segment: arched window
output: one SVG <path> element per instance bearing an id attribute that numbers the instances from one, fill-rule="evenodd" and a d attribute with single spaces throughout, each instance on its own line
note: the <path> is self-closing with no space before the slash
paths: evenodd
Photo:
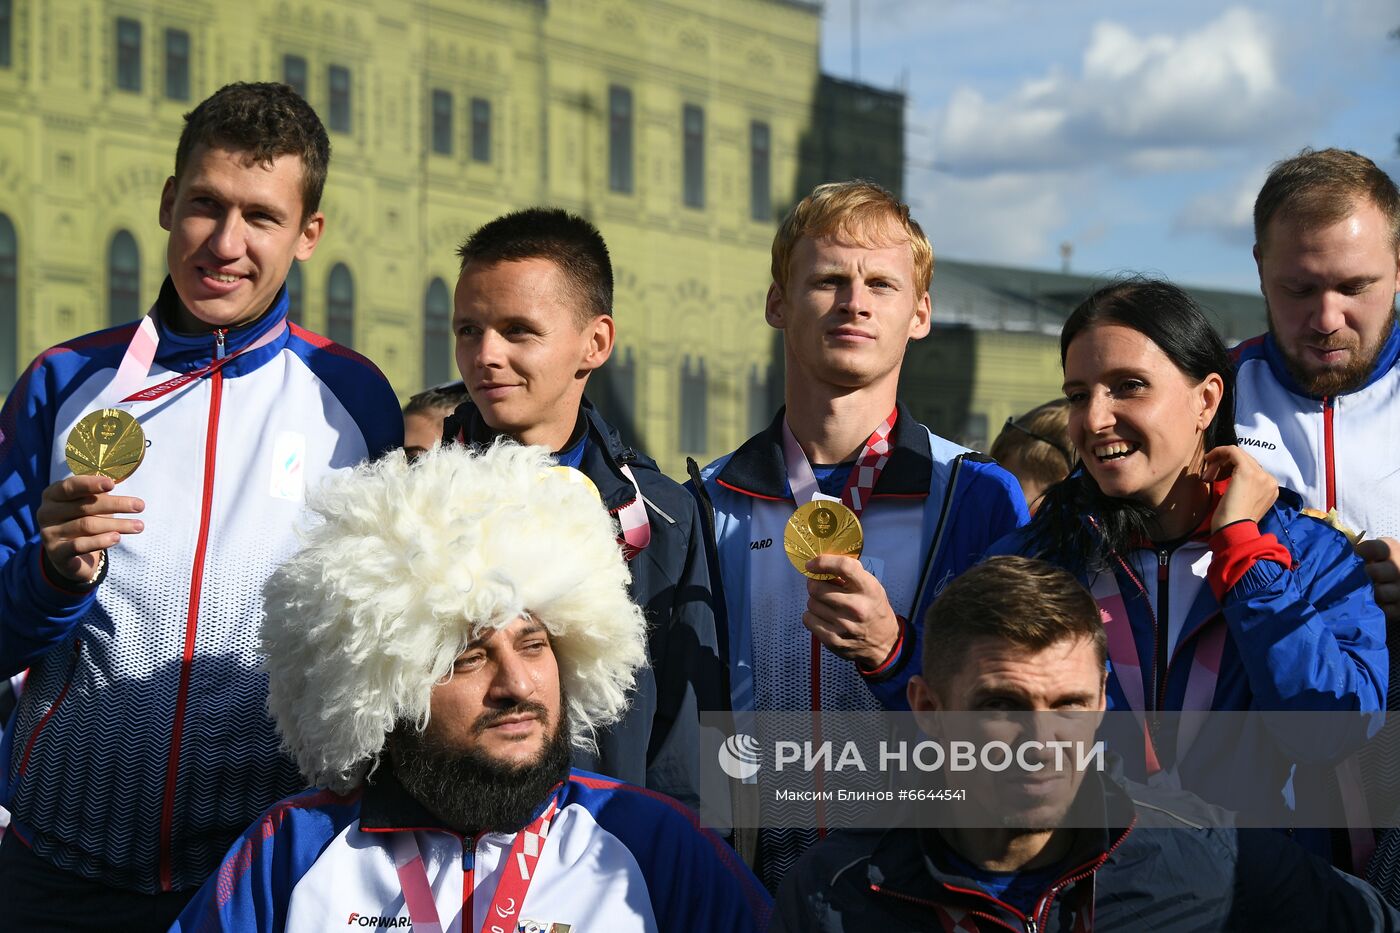
<path id="1" fill-rule="evenodd" d="M 133 236 L 127 230 L 119 230 L 112 238 L 108 253 L 108 319 L 110 325 L 124 324 L 136 319 L 141 313 L 140 286 L 140 261 L 139 248 Z"/>
<path id="2" fill-rule="evenodd" d="M 303 323 L 303 276 L 300 262 L 294 260 L 289 270 L 286 282 L 286 287 L 288 298 L 288 307 L 287 316 L 288 320 L 299 325 Z"/>
<path id="3" fill-rule="evenodd" d="M 0 391 L 8 391 L 18 377 L 18 239 L 12 223 L 6 215 L 0 213 Z"/>
<path id="4" fill-rule="evenodd" d="M 327 323 L 327 336 L 335 342 L 347 347 L 354 347 L 354 285 L 352 276 L 347 266 L 342 263 L 338 263 L 331 269 L 328 280 Z"/>
<path id="5" fill-rule="evenodd" d="M 454 344 L 451 329 L 452 301 L 445 283 L 441 278 L 434 278 L 427 288 L 424 300 L 422 357 L 424 386 L 435 386 L 453 379 Z"/>

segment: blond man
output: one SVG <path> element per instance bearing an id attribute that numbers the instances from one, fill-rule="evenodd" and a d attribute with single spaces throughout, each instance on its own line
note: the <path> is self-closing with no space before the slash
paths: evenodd
<path id="1" fill-rule="evenodd" d="M 723 592 L 732 701 L 736 715 L 770 711 L 907 709 L 905 686 L 918 664 L 922 613 L 941 586 L 973 564 L 990 544 L 1026 520 L 1026 506 L 1016 479 L 990 461 L 931 433 L 897 399 L 898 380 L 907 347 L 930 331 L 933 249 L 906 206 L 878 185 L 860 181 L 820 185 L 791 211 L 775 237 L 765 318 L 784 337 L 785 405 L 767 429 L 694 475 L 696 491 L 713 511 L 718 573 L 715 590 Z M 820 496 L 839 500 L 859 516 L 864 538 L 862 557 L 819 556 L 805 570 L 834 579 L 814 580 L 795 571 L 783 548 L 784 527 L 795 509 Z M 819 831 L 760 832 L 755 855 L 762 879 L 772 887 Z"/>

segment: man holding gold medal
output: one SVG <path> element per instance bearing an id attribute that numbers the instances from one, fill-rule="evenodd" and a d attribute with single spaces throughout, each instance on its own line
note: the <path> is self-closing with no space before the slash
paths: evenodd
<path id="1" fill-rule="evenodd" d="M 329 141 L 314 111 L 286 85 L 227 85 L 188 114 L 158 212 L 168 238 L 168 276 L 151 311 L 139 321 L 75 339 L 40 354 L 6 398 L 0 430 L 0 677 L 29 668 L 28 682 L 0 755 L 0 800 L 14 815 L 0 851 L 0 896 L 7 924 L 28 929 L 164 930 L 216 864 L 231 840 L 268 804 L 303 785 L 264 712 L 267 684 L 258 647 L 262 583 L 293 549 L 304 492 L 322 479 L 402 443 L 402 423 L 392 389 L 369 361 L 287 322 L 286 276 L 293 261 L 311 258 L 325 223 L 318 206 L 329 160 Z"/>
<path id="2" fill-rule="evenodd" d="M 919 618 L 941 585 L 973 564 L 993 541 L 1026 520 L 1026 507 L 1015 479 L 993 463 L 930 433 L 895 398 L 907 343 L 928 335 L 932 249 L 906 206 L 873 183 L 850 182 L 821 185 L 792 209 L 776 236 L 765 319 L 784 334 L 786 405 L 769 428 L 692 477 L 698 494 L 714 509 L 718 583 L 726 616 L 732 705 L 736 715 L 762 711 L 907 709 L 904 688 L 920 650 Z M 756 846 L 760 878 L 773 888 L 798 854 L 817 839 L 816 831 L 763 831 Z"/>

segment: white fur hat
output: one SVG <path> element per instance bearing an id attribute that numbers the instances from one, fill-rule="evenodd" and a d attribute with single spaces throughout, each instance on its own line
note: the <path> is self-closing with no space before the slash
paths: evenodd
<path id="1" fill-rule="evenodd" d="M 527 614 L 547 627 L 557 659 L 576 746 L 590 747 L 595 729 L 616 720 L 625 708 L 636 669 L 645 663 L 645 620 L 628 593 L 629 574 L 611 519 L 591 489 L 553 466 L 547 450 L 502 442 L 477 455 L 455 445 L 434 449 L 410 463 L 400 451 L 328 481 L 313 494 L 308 505 L 320 522 L 304 534 L 304 547 L 271 577 L 264 590 L 266 613 L 262 636 L 270 685 L 268 705 L 289 751 L 309 783 L 343 792 L 358 785 L 375 762 L 389 732 L 402 720 L 427 724 L 432 687 L 450 675 L 455 661 L 471 638 Z"/>

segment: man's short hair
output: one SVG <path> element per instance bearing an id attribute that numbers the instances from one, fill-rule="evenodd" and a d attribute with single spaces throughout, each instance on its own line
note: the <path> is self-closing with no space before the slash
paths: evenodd
<path id="1" fill-rule="evenodd" d="M 1254 230 L 1256 243 L 1261 251 L 1265 248 L 1267 231 L 1273 217 L 1306 230 L 1322 228 L 1340 222 L 1368 201 L 1379 209 L 1388 224 L 1391 249 L 1400 249 L 1400 191 L 1393 180 L 1371 160 L 1353 151 L 1331 148 L 1318 151 L 1306 147 L 1296 156 L 1274 164 L 1256 199 L 1254 209 Z"/>
<path id="2" fill-rule="evenodd" d="M 965 660 L 971 642 L 984 638 L 1001 640 L 1034 653 L 1067 640 L 1085 639 L 1093 645 L 1101 669 L 1106 670 L 1107 643 L 1100 612 L 1094 599 L 1070 572 L 1041 560 L 1016 556 L 991 557 L 952 581 L 929 608 L 924 621 L 922 675 L 935 688 L 952 677 Z"/>
<path id="3" fill-rule="evenodd" d="M 185 115 L 185 123 L 177 147 L 174 175 L 177 185 L 196 146 L 217 147 L 245 154 L 255 162 L 269 167 L 277 157 L 288 155 L 298 156 L 302 166 L 302 220 L 318 211 L 330 160 L 330 144 L 325 128 L 312 107 L 288 85 L 276 83 L 238 83 L 224 86 Z"/>
<path id="4" fill-rule="evenodd" d="M 1065 398 L 1050 400 L 1015 419 L 1009 419 L 989 449 L 990 456 L 1018 477 L 1027 477 L 1043 486 L 1049 486 L 1065 478 L 1073 468 L 1076 456 L 1068 436 L 1069 403 Z"/>
<path id="5" fill-rule="evenodd" d="M 772 245 L 771 271 L 773 282 L 781 288 L 786 289 L 792 255 L 800 239 L 839 236 L 865 247 L 889 246 L 891 233 L 905 237 L 912 251 L 916 291 L 920 296 L 929 290 L 934 259 L 931 245 L 919 225 L 910 215 L 909 207 L 884 188 L 870 181 L 854 180 L 819 185 L 790 211 L 781 224 Z"/>
<path id="6" fill-rule="evenodd" d="M 458 380 L 426 389 L 412 396 L 404 406 L 402 412 L 405 416 L 422 413 L 426 414 L 442 411 L 453 411 L 469 399 L 469 393 L 463 381 Z"/>
<path id="7" fill-rule="evenodd" d="M 487 266 L 501 262 L 546 259 L 558 266 L 572 286 L 579 301 L 575 309 L 581 326 L 602 315 L 611 315 L 613 304 L 613 273 L 608 250 L 603 237 L 592 223 L 563 209 L 534 207 L 503 215 L 479 227 L 458 249 L 462 271 L 472 262 Z"/>

